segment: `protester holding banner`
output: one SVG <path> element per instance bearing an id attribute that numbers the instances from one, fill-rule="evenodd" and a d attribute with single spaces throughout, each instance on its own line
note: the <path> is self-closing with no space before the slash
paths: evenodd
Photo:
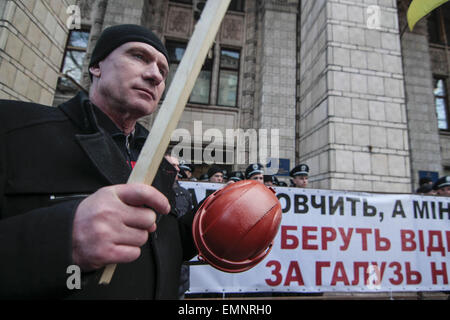
<path id="1" fill-rule="evenodd" d="M 306 294 L 328 292 L 374 293 L 424 291 L 448 291 L 450 275 L 450 198 L 422 196 L 414 194 L 385 194 L 313 189 L 285 188 L 274 188 L 281 205 L 283 216 L 279 231 L 268 256 L 252 269 L 245 272 L 233 274 L 221 272 L 207 265 L 191 266 L 190 293 L 264 293 L 269 292 Z M 196 201 L 200 201 L 217 187 L 183 181 L 183 186 L 191 191 Z"/>

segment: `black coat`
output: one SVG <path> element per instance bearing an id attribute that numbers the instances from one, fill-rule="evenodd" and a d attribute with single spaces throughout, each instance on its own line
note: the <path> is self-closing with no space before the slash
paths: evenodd
<path id="1" fill-rule="evenodd" d="M 30 103 L 0 100 L 0 298 L 33 298 L 106 299 L 110 298 L 129 299 L 145 298 L 177 299 L 180 267 L 183 261 L 191 258 L 196 254 L 191 231 L 193 212 L 178 220 L 174 213 L 158 215 L 157 229 L 142 248 L 141 256 L 132 263 L 118 265 L 111 283 L 105 287 L 97 284 L 103 270 L 82 274 L 81 289 L 68 290 L 66 282 L 71 273 L 67 273 L 67 268 L 72 265 L 71 254 L 72 225 L 75 211 L 82 199 L 103 186 L 125 183 L 131 171 L 123 155 L 111 137 L 98 124 L 91 104 L 85 95 L 80 93 L 72 99 L 56 108 Z M 169 163 L 163 160 L 153 185 L 167 196 L 173 208 L 175 204 L 172 186 L 175 172 Z"/>

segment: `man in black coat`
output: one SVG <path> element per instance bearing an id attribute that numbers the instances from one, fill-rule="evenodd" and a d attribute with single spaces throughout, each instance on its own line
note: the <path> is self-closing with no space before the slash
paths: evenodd
<path id="1" fill-rule="evenodd" d="M 93 52 L 89 68 L 92 81 L 89 97 L 82 93 L 56 108 L 15 101 L 0 100 L 0 298 L 137 299 L 177 299 L 180 264 L 196 255 L 191 232 L 193 211 L 178 219 L 174 213 L 175 203 L 172 187 L 176 171 L 164 158 L 152 186 L 141 184 L 125 184 L 148 133 L 146 129 L 137 123 L 138 119 L 155 111 L 165 87 L 165 80 L 168 73 L 168 56 L 165 47 L 151 31 L 137 25 L 122 25 L 104 29 Z M 103 269 L 107 264 L 119 264 L 110 285 L 97 285 Z M 69 279 L 72 275 L 70 265 L 81 269 L 81 282 L 77 289 L 69 285 Z"/>

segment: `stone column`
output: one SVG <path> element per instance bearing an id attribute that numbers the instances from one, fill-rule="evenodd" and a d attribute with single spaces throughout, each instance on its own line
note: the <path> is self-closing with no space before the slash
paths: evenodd
<path id="1" fill-rule="evenodd" d="M 324 0 L 322 1 L 302 1 L 301 32 L 300 137 L 300 159 L 310 165 L 312 186 L 318 188 L 366 191 L 395 192 L 411 192 L 410 178 L 408 132 L 405 108 L 404 85 L 399 33 L 397 19 L 396 1 L 351 1 Z"/>
<path id="2" fill-rule="evenodd" d="M 401 42 L 405 81 L 406 101 L 406 108 L 409 130 L 409 138 L 411 150 L 411 168 L 413 187 L 417 188 L 419 178 L 418 171 L 432 171 L 441 173 L 442 168 L 441 161 L 441 154 L 439 132 L 433 92 L 433 79 L 429 46 L 427 36 L 427 28 L 426 19 L 422 19 L 415 27 L 412 33 L 407 28 L 402 36 Z M 400 26 L 406 26 L 406 11 L 407 7 L 405 2 L 399 9 Z"/>
<path id="3" fill-rule="evenodd" d="M 297 13 L 298 1 L 265 0 L 260 2 L 260 24 L 258 49 L 259 65 L 256 82 L 257 87 L 256 111 L 254 115 L 257 129 L 267 129 L 270 138 L 271 129 L 279 129 L 279 157 L 290 160 L 291 167 L 294 167 L 295 155 L 295 126 L 296 60 Z M 268 157 L 272 154 L 268 144 Z"/>

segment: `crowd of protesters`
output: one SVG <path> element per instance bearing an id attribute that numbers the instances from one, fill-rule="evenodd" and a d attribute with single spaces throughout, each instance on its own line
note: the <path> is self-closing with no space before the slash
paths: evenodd
<path id="1" fill-rule="evenodd" d="M 247 179 L 259 181 L 268 186 L 289 187 L 308 188 L 309 166 L 305 164 L 299 164 L 290 171 L 289 185 L 284 181 L 280 180 L 274 175 L 266 174 L 262 165 L 258 163 L 250 164 L 245 171 L 236 171 L 228 172 L 227 170 L 215 165 L 210 166 L 207 172 L 197 177 L 194 176 L 194 165 L 187 164 L 181 159 L 180 168 L 179 179 L 185 181 L 220 183 L 227 184 Z M 443 176 L 435 181 L 428 177 L 419 179 L 419 186 L 416 190 L 415 194 L 427 195 L 450 196 L 450 176 Z"/>
<path id="2" fill-rule="evenodd" d="M 204 182 L 228 184 L 244 180 L 253 180 L 258 181 L 268 186 L 293 187 L 306 188 L 308 184 L 309 167 L 305 164 L 301 164 L 297 166 L 290 171 L 290 183 L 289 185 L 284 181 L 278 179 L 276 175 L 267 174 L 264 170 L 264 166 L 258 163 L 250 164 L 245 171 L 236 171 L 228 172 L 227 170 L 215 165 L 211 165 L 208 169 L 207 172 L 200 175 L 198 177 L 194 176 L 195 167 L 191 164 L 188 164 L 182 160 L 181 160 L 179 165 L 180 171 L 178 175 L 179 180 L 185 181 Z"/>

